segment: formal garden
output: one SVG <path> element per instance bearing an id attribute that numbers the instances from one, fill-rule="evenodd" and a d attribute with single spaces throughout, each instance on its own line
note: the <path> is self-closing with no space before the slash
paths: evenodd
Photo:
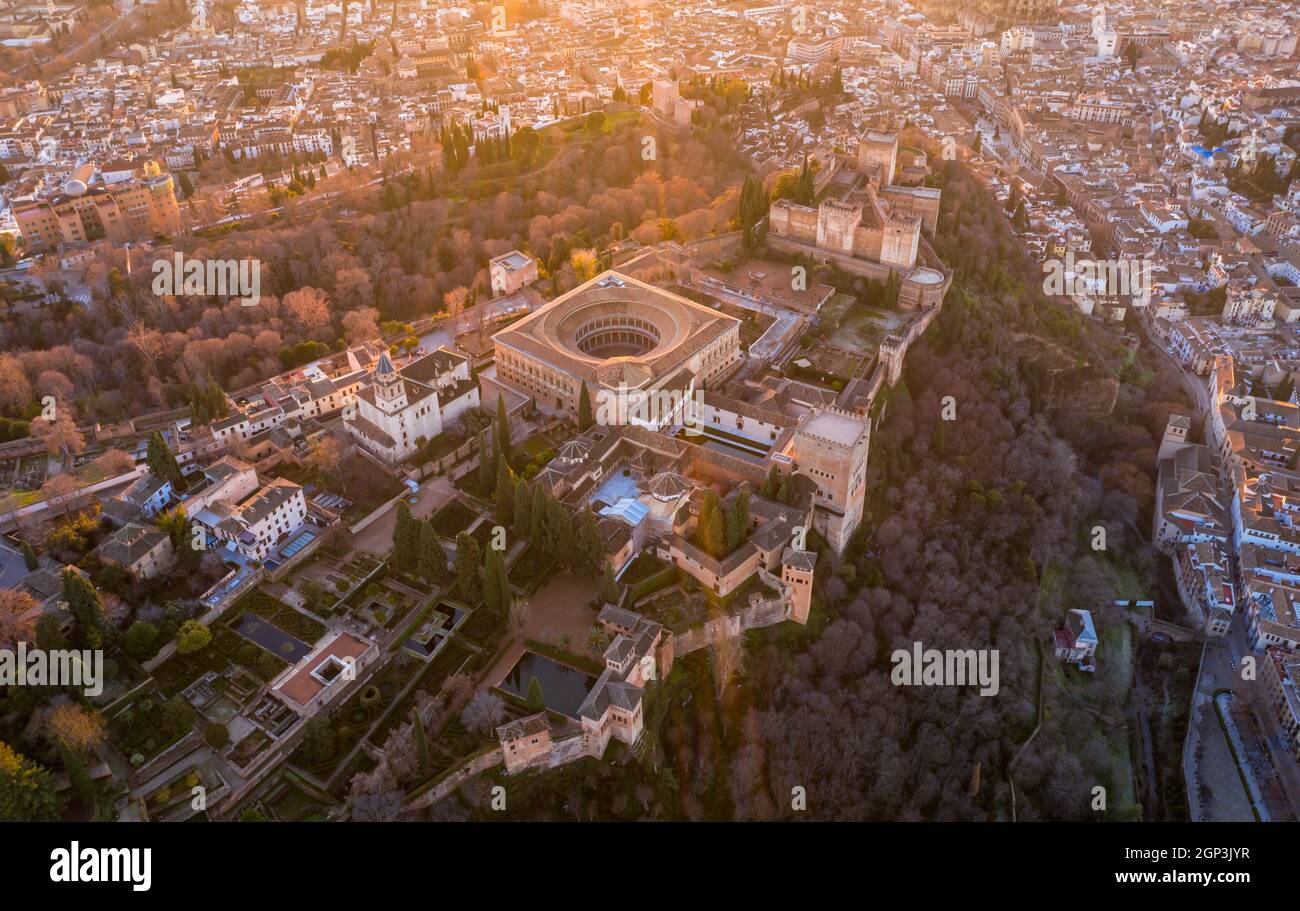
<path id="1" fill-rule="evenodd" d="M 342 611 L 347 606 L 340 601 L 366 580 L 375 576 L 383 565 L 382 561 L 370 554 L 358 550 L 353 552 L 345 561 L 324 556 L 318 557 L 296 572 L 292 584 L 295 590 L 302 599 L 304 607 L 319 618 L 327 618 Z"/>
<path id="2" fill-rule="evenodd" d="M 191 706 L 178 696 L 166 700 L 156 693 L 143 696 L 116 714 L 108 723 L 110 741 L 128 760 L 134 768 L 139 768 L 179 740 L 193 729 L 195 714 Z"/>
<path id="3" fill-rule="evenodd" d="M 509 570 L 508 577 L 511 585 L 529 594 L 534 593 L 547 582 L 557 569 L 556 562 L 540 548 L 530 543 L 527 547 L 515 560 Z"/>
<path id="4" fill-rule="evenodd" d="M 223 678 L 232 665 L 237 665 L 260 680 L 269 681 L 288 665 L 286 661 L 238 634 L 227 625 L 219 624 L 212 629 L 212 638 L 208 645 L 194 652 L 173 655 L 155 669 L 153 675 L 163 693 L 169 697 L 178 694 L 210 672 Z"/>
<path id="5" fill-rule="evenodd" d="M 342 762 L 348 757 L 390 706 L 417 669 L 416 659 L 399 653 L 342 704 L 330 711 L 317 716 L 309 722 L 301 744 L 291 757 L 290 761 L 322 782 L 326 782 L 336 775 Z"/>
<path id="6" fill-rule="evenodd" d="M 351 611 L 352 615 L 369 623 L 372 627 L 390 631 L 394 629 L 410 617 L 412 609 L 428 596 L 427 590 L 422 596 L 418 596 L 404 585 L 400 588 L 390 583 L 392 577 L 386 577 L 379 581 L 369 583 L 365 588 L 359 600 L 359 605 Z"/>
<path id="7" fill-rule="evenodd" d="M 459 533 L 466 531 L 480 514 L 466 505 L 458 498 L 452 498 L 449 502 L 442 506 L 433 516 L 431 520 L 435 531 L 443 538 L 448 541 L 453 541 Z"/>
<path id="8" fill-rule="evenodd" d="M 241 620 L 240 614 L 252 613 L 294 638 L 313 644 L 325 634 L 326 628 L 323 624 L 289 605 L 270 596 L 257 588 L 238 599 L 235 605 L 235 624 Z"/>

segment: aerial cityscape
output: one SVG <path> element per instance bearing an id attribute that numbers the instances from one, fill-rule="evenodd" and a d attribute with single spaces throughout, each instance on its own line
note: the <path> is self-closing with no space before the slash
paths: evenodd
<path id="1" fill-rule="evenodd" d="M 456 822 L 461 821 L 1286 822 L 1300 814 L 1300 4 L 1270 0 L 539 0 L 458 4 L 450 0 L 0 0 L 0 822 Z"/>

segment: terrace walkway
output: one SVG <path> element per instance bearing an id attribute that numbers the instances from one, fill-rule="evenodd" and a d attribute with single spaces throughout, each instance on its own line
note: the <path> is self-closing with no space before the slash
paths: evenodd
<path id="1" fill-rule="evenodd" d="M 379 557 L 387 555 L 392 550 L 392 541 L 396 520 L 397 507 L 395 506 L 384 515 L 377 519 L 355 536 L 355 545 L 358 549 Z M 427 518 L 453 497 L 454 490 L 449 480 L 445 475 L 423 481 L 417 503 L 411 507 L 412 515 L 417 518 Z"/>

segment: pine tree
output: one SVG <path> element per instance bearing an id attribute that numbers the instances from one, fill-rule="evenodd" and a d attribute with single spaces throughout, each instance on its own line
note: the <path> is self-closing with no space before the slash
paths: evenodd
<path id="1" fill-rule="evenodd" d="M 27 571 L 34 571 L 39 568 L 39 560 L 31 545 L 24 539 L 21 545 L 21 551 Z"/>
<path id="2" fill-rule="evenodd" d="M 49 771 L 15 751 L 6 743 L 0 741 L 0 820 L 13 822 L 54 821 L 59 819 L 62 801 L 55 790 Z"/>
<path id="3" fill-rule="evenodd" d="M 592 406 L 589 389 L 584 380 L 581 388 L 578 409 L 578 428 L 580 432 L 584 432 L 591 427 L 594 422 Z"/>

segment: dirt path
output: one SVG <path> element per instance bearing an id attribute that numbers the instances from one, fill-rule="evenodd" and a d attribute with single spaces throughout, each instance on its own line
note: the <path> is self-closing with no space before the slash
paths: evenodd
<path id="1" fill-rule="evenodd" d="M 598 590 L 598 582 L 573 573 L 559 573 L 529 599 L 530 614 L 522 634 L 516 634 L 501 656 L 484 677 L 486 685 L 493 686 L 499 684 L 525 651 L 525 639 L 531 639 L 554 643 L 560 634 L 569 634 L 569 650 L 578 653 L 585 653 L 587 636 L 596 619 L 596 613 L 588 606 Z"/>

